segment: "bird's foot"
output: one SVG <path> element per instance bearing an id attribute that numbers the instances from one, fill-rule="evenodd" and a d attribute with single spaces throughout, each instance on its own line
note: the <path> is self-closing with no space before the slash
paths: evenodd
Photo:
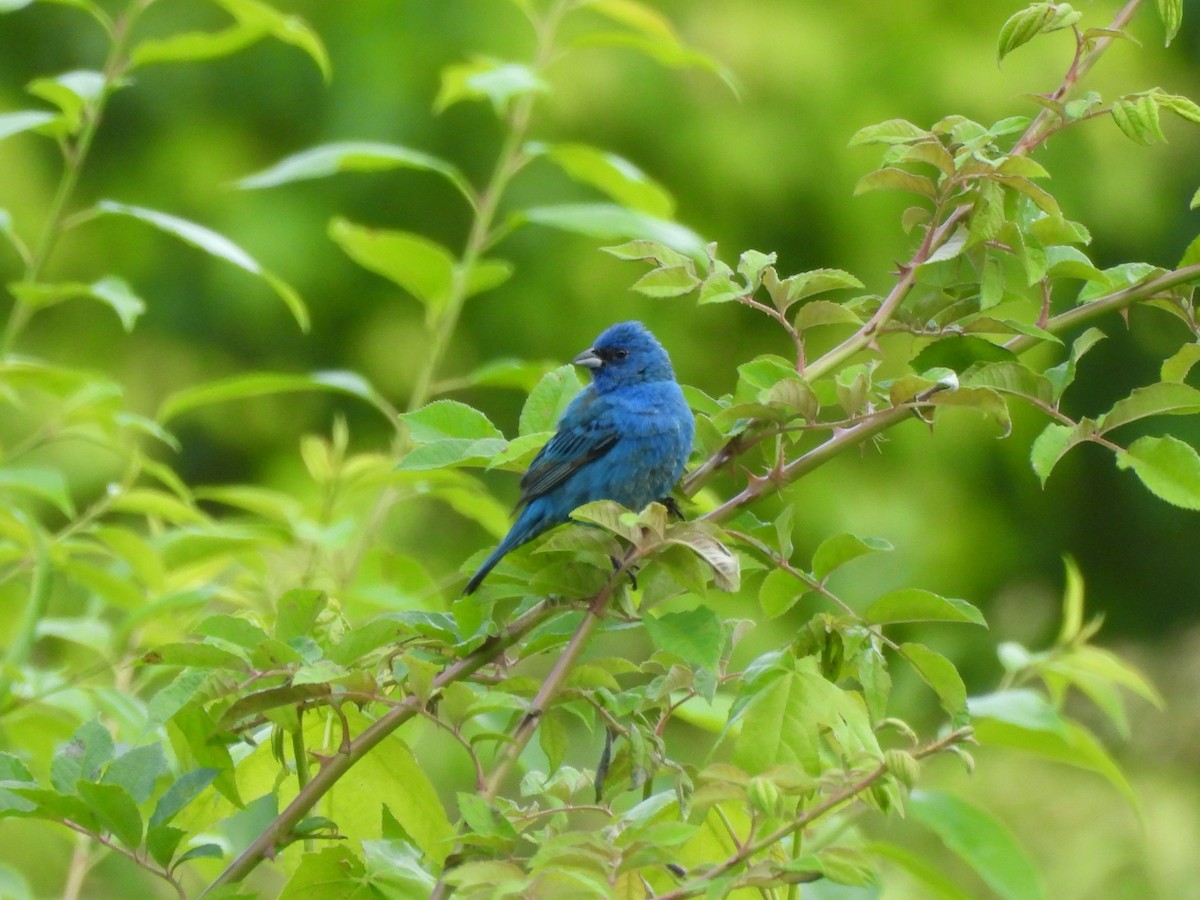
<path id="1" fill-rule="evenodd" d="M 661 498 L 657 501 L 665 507 L 669 514 L 680 520 L 684 520 L 685 516 L 678 503 L 673 496 L 669 496 Z"/>
<path id="2" fill-rule="evenodd" d="M 636 574 L 636 568 L 632 566 L 625 569 L 629 579 L 633 590 L 638 590 L 638 585 Z M 616 557 L 611 556 L 609 557 L 615 571 L 622 569 L 622 561 Z"/>

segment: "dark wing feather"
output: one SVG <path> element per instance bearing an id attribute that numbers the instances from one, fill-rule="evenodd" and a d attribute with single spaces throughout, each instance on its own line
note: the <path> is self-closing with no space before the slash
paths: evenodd
<path id="1" fill-rule="evenodd" d="M 579 469 L 605 455 L 617 444 L 620 435 L 607 416 L 573 424 L 568 422 L 569 416 L 564 416 L 562 427 L 538 453 L 520 483 L 522 492 L 517 508 L 547 493 L 564 482 Z"/>

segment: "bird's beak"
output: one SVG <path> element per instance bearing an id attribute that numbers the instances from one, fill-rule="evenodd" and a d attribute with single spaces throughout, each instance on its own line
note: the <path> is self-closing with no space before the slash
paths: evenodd
<path id="1" fill-rule="evenodd" d="M 594 349 L 590 348 L 580 354 L 572 360 L 573 364 L 586 367 L 590 369 L 600 368 L 604 361 L 595 353 Z"/>

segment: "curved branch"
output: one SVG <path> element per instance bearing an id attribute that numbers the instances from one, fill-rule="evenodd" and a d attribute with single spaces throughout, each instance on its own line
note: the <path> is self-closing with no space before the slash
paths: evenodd
<path id="1" fill-rule="evenodd" d="M 418 714 L 422 701 L 415 695 L 410 695 L 365 729 L 350 743 L 345 751 L 336 753 L 324 760 L 318 771 L 285 809 L 258 836 L 199 896 L 204 896 L 217 887 L 241 881 L 261 862 L 272 854 L 277 846 L 285 842 L 290 832 L 343 775 L 377 745 L 403 724 Z M 463 679 L 493 660 L 557 610 L 551 603 L 542 601 L 513 621 L 498 635 L 491 638 L 473 652 L 451 664 L 434 678 L 432 686 L 435 691 Z"/>

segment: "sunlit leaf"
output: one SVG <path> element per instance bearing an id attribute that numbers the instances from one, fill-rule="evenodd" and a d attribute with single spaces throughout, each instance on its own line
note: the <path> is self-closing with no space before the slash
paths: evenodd
<path id="1" fill-rule="evenodd" d="M 870 537 L 862 539 L 848 532 L 827 537 L 818 547 L 814 553 L 812 561 L 812 575 L 819 581 L 823 581 L 836 569 L 852 560 L 868 554 L 893 550 L 892 545 L 884 539 Z"/>
<path id="2" fill-rule="evenodd" d="M 140 846 L 142 837 L 142 820 L 136 804 L 124 788 L 116 784 L 96 783 L 82 778 L 77 785 L 79 795 L 91 808 L 105 830 L 113 834 L 130 850 L 136 850 Z"/>
<path id="3" fill-rule="evenodd" d="M 848 145 L 852 147 L 871 144 L 907 144 L 930 137 L 932 133 L 904 119 L 896 118 L 862 128 L 853 135 Z"/>
<path id="4" fill-rule="evenodd" d="M 697 234 L 680 224 L 655 217 L 614 204 L 563 204 L 527 208 L 514 214 L 513 224 L 528 222 L 604 240 L 650 239 L 658 241 L 682 253 L 699 254 L 702 250 L 704 242 Z"/>
<path id="5" fill-rule="evenodd" d="M 519 420 L 519 434 L 526 435 L 540 432 L 553 431 L 558 421 L 570 402 L 582 387 L 580 380 L 573 366 L 561 366 L 543 376 L 530 393 L 522 409 Z"/>
<path id="6" fill-rule="evenodd" d="M 533 154 L 543 156 L 556 164 L 572 179 L 589 185 L 603 192 L 620 205 L 664 219 L 673 218 L 675 204 L 669 193 L 628 160 L 606 151 L 584 144 L 532 144 L 526 149 Z"/>
<path id="7" fill-rule="evenodd" d="M 269 168 L 240 179 L 236 186 L 245 189 L 261 189 L 304 180 L 327 177 L 340 172 L 366 172 L 405 168 L 434 172 L 444 177 L 462 193 L 470 202 L 474 203 L 474 194 L 463 174 L 452 164 L 432 155 L 404 146 L 377 142 L 357 141 L 325 144 L 288 156 Z"/>
<path id="8" fill-rule="evenodd" d="M 146 208 L 101 199 L 94 208 L 100 212 L 130 217 L 149 224 L 190 244 L 217 258 L 221 259 L 263 279 L 285 303 L 303 331 L 307 331 L 311 324 L 306 306 L 294 289 L 281 279 L 261 266 L 243 250 L 227 238 L 207 228 L 175 216 Z"/>
<path id="9" fill-rule="evenodd" d="M 164 400 L 157 413 L 158 422 L 166 422 L 180 415 L 205 406 L 270 395 L 308 391 L 323 391 L 347 394 L 364 400 L 391 418 L 393 411 L 389 403 L 359 373 L 339 371 L 325 371 L 305 374 L 263 373 L 249 373 L 187 388 L 170 395 Z"/>
<path id="10" fill-rule="evenodd" d="M 1112 103 L 1110 110 L 1113 119 L 1124 134 L 1137 143 L 1147 145 L 1166 140 L 1159 119 L 1159 107 L 1154 97 L 1149 94 L 1137 94 L 1119 98 Z"/>
<path id="11" fill-rule="evenodd" d="M 946 598 L 926 590 L 911 588 L 905 588 L 892 591 L 875 600 L 864 613 L 865 620 L 872 624 L 886 624 L 902 622 L 930 621 L 959 622 L 987 626 L 982 614 L 974 605 L 960 599 Z"/>
<path id="12" fill-rule="evenodd" d="M 665 614 L 660 616 L 647 615 L 643 620 L 643 624 L 650 639 L 656 648 L 673 655 L 693 667 L 705 667 L 712 671 L 716 671 L 725 641 L 721 620 L 713 610 L 705 606 L 699 606 L 689 611 Z"/>
<path id="13" fill-rule="evenodd" d="M 124 280 L 114 276 L 108 276 L 91 284 L 79 283 L 36 283 L 20 282 L 8 285 L 13 294 L 31 307 L 47 307 L 63 301 L 80 298 L 96 300 L 108 306 L 117 314 L 126 331 L 132 331 L 137 319 L 145 312 L 145 303 Z"/>
<path id="14" fill-rule="evenodd" d="M 951 716 L 952 722 L 956 727 L 966 724 L 967 699 L 965 686 L 957 669 L 950 660 L 922 644 L 909 642 L 899 646 L 900 654 L 910 663 L 920 676 L 937 694 L 945 711 Z"/>
<path id="15" fill-rule="evenodd" d="M 1037 869 L 1024 850 L 1005 826 L 989 814 L 959 798 L 942 792 L 919 790 L 910 795 L 909 816 L 932 831 L 974 870 L 993 891 L 1005 900 L 1041 900 L 1046 896 Z"/>
<path id="16" fill-rule="evenodd" d="M 460 102 L 468 100 L 490 100 L 496 115 L 503 115 L 513 99 L 531 94 L 548 92 L 549 86 L 532 67 L 524 64 L 491 58 L 481 57 L 466 63 L 455 63 L 442 70 L 440 88 L 434 103 L 434 111 L 440 113 Z"/>
<path id="17" fill-rule="evenodd" d="M 437 242 L 418 234 L 400 231 L 372 229 L 357 225 L 341 218 L 335 218 L 330 222 L 329 235 L 359 265 L 392 281 L 425 305 L 428 320 L 434 319 L 448 302 L 455 280 L 455 259 L 452 253 Z"/>
<path id="18" fill-rule="evenodd" d="M 1155 495 L 1173 505 L 1192 510 L 1200 510 L 1200 456 L 1192 446 L 1170 435 L 1160 437 L 1144 437 L 1137 440 L 1126 450 L 1117 454 L 1117 464 L 1121 469 L 1132 468 L 1146 487 Z"/>
<path id="19" fill-rule="evenodd" d="M 1200 413 L 1200 390 L 1178 382 L 1165 381 L 1135 389 L 1129 396 L 1119 401 L 1106 413 L 1098 419 L 1097 428 L 1100 433 L 1104 433 L 1139 419 L 1156 415 L 1188 415 Z"/>
<path id="20" fill-rule="evenodd" d="M 67 134 L 75 134 L 83 122 L 83 113 L 87 104 L 95 101 L 104 92 L 107 82 L 104 75 L 97 71 L 79 70 L 64 73 L 54 77 L 36 79 L 28 85 L 27 90 L 32 94 L 57 106 L 61 112 L 61 130 Z"/>
<path id="21" fill-rule="evenodd" d="M 869 173 L 858 180 L 853 193 L 857 195 L 876 190 L 899 190 L 931 198 L 935 197 L 937 192 L 933 181 L 928 177 L 894 167 L 886 167 Z"/>
<path id="22" fill-rule="evenodd" d="M 656 268 L 647 273 L 632 285 L 632 289 L 649 297 L 662 298 L 680 296 L 690 293 L 701 283 L 690 264 Z"/>
<path id="23" fill-rule="evenodd" d="M 183 32 L 160 38 L 143 40 L 131 52 L 131 63 L 136 66 L 158 63 L 197 61 L 230 55 L 265 37 L 272 37 L 301 50 L 317 65 L 326 81 L 330 80 L 332 71 L 327 52 L 318 35 L 298 16 L 285 14 L 272 6 L 257 0 L 212 0 L 235 18 L 237 24 L 225 29 L 211 32 Z"/>
<path id="24" fill-rule="evenodd" d="M 0 491 L 21 493 L 40 498 L 52 504 L 66 516 L 73 517 L 75 512 L 67 480 L 61 470 L 43 467 L 25 467 L 0 467 Z"/>
<path id="25" fill-rule="evenodd" d="M 22 132 L 39 128 L 55 121 L 59 118 L 58 114 L 49 112 L 30 110 L 0 114 L 0 140 Z"/>

